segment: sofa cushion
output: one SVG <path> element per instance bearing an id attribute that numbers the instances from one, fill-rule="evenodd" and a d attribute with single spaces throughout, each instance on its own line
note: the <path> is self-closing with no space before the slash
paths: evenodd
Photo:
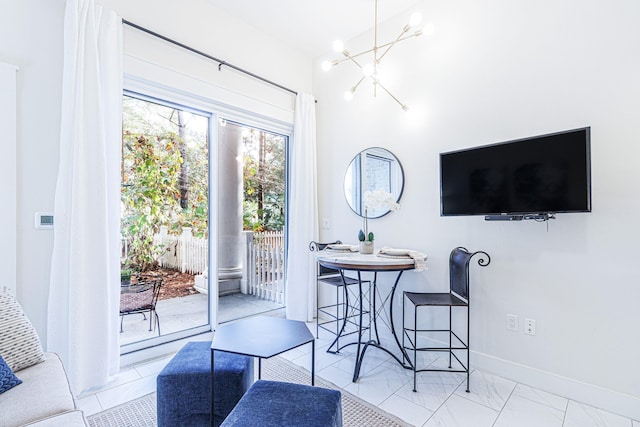
<path id="1" fill-rule="evenodd" d="M 15 372 L 44 361 L 44 355 L 38 335 L 20 305 L 16 300 L 8 287 L 0 287 L 0 354 L 5 360 L 8 366 Z"/>
<path id="2" fill-rule="evenodd" d="M 0 427 L 15 426 L 22 426 L 31 422 L 76 409 L 65 371 L 61 361 L 55 353 L 46 353 L 45 361 L 22 370 L 19 374 L 23 383 L 19 386 L 0 394 Z"/>
<path id="3" fill-rule="evenodd" d="M 0 355 L 0 394 L 1 394 L 22 383 L 20 379 L 16 377 L 12 370 L 9 367 Z"/>

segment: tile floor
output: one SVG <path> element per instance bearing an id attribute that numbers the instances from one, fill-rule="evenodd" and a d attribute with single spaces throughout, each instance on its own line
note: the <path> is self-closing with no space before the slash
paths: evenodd
<path id="1" fill-rule="evenodd" d="M 464 374 L 425 372 L 418 375 L 417 393 L 412 391 L 412 373 L 400 367 L 392 358 L 382 351 L 372 348 L 367 351 L 358 384 L 351 382 L 354 363 L 355 346 L 346 347 L 338 356 L 324 352 L 330 341 L 322 332 L 316 346 L 316 374 L 326 380 L 400 418 L 412 426 L 435 427 L 439 426 L 454 427 L 464 426 L 477 427 L 640 427 L 640 421 L 629 419 L 484 372 L 475 369 L 471 375 L 471 393 L 465 393 Z M 87 416 L 155 391 L 156 376 L 172 356 L 164 357 L 129 367 L 125 367 L 113 382 L 104 388 L 80 396 L 77 403 Z M 282 354 L 285 358 L 304 367 L 309 368 L 309 345 Z M 436 364 L 442 363 L 440 358 L 433 357 L 422 362 Z M 315 324 L 308 324 L 309 328 L 315 333 Z"/>

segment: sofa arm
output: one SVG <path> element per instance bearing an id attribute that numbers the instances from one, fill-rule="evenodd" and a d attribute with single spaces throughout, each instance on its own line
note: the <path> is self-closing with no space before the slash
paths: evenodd
<path id="1" fill-rule="evenodd" d="M 21 370 L 14 374 L 24 382 L 0 395 L 0 427 L 6 427 L 23 426 L 49 417 L 76 410 L 75 404 L 63 365 L 59 357 L 54 353 L 45 353 L 45 361 Z"/>

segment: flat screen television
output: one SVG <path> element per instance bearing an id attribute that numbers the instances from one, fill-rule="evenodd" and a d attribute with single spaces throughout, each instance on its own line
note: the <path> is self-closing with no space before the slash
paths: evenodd
<path id="1" fill-rule="evenodd" d="M 441 216 L 472 215 L 485 215 L 485 219 L 529 219 L 548 218 L 550 213 L 591 212 L 590 133 L 590 127 L 577 129 L 521 139 L 440 154 Z"/>

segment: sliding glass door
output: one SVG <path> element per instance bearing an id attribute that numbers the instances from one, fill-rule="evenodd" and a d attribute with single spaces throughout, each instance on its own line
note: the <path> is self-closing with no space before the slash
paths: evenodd
<path id="1" fill-rule="evenodd" d="M 188 107 L 132 93 L 125 93 L 123 100 L 123 111 L 121 217 L 121 272 L 120 339 L 123 349 L 134 350 L 202 330 L 209 330 L 210 319 L 207 277 L 209 254 L 209 151 L 211 115 Z"/>
<path id="2" fill-rule="evenodd" d="M 126 353 L 211 330 L 216 324 L 260 313 L 283 314 L 285 295 L 284 282 L 287 148 L 289 137 L 281 132 L 282 125 L 243 112 L 241 121 L 231 108 L 217 113 L 215 104 L 189 108 L 188 96 L 183 104 L 126 91 L 123 100 L 121 235 L 122 242 L 120 331 L 121 352 Z M 158 292 L 153 292 L 158 281 L 160 285 Z"/>

